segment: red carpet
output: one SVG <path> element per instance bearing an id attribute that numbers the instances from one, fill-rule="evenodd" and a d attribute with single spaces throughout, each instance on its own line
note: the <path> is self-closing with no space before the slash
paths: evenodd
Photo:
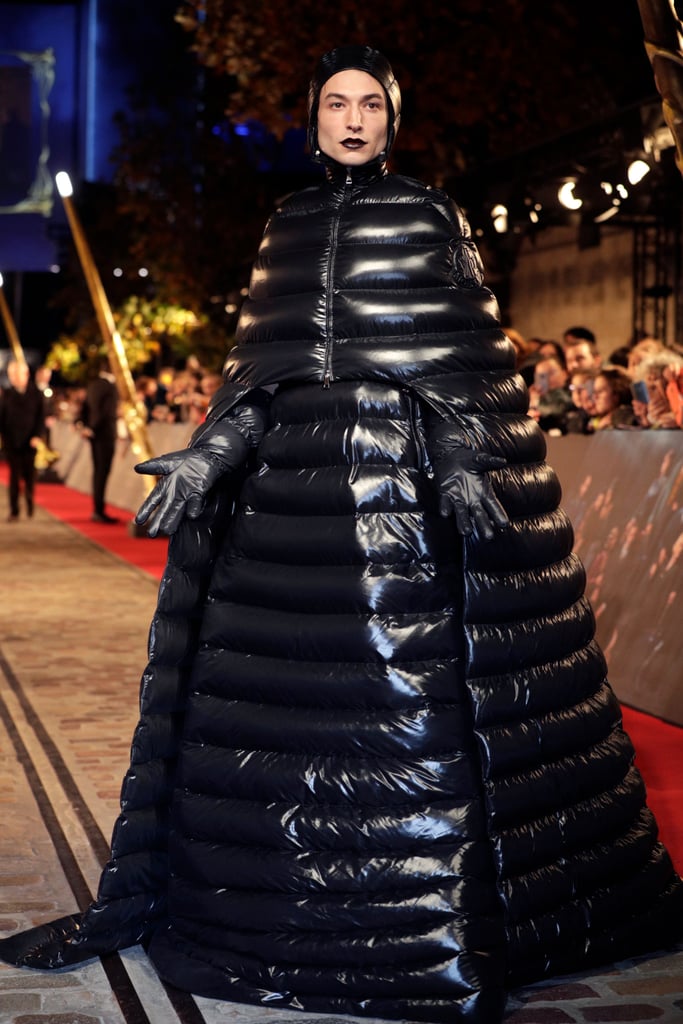
<path id="1" fill-rule="evenodd" d="M 683 743 L 683 729 L 628 707 L 623 707 L 624 723 L 636 749 L 636 762 L 647 786 L 648 802 L 658 821 L 662 840 L 667 847 L 679 873 L 683 873 Z M 92 503 L 89 496 L 58 484 L 37 484 L 36 502 L 53 515 L 79 531 L 91 540 L 160 580 L 164 567 L 168 540 L 131 536 L 127 527 L 133 518 L 131 513 L 108 504 L 109 512 L 120 518 L 118 524 L 104 525 L 91 522 Z M 7 466 L 0 461 L 0 483 L 7 483 Z"/>
<path id="2" fill-rule="evenodd" d="M 37 504 L 99 545 L 160 580 L 164 568 L 167 550 L 167 538 L 134 537 L 129 531 L 129 525 L 133 519 L 133 514 L 107 502 L 108 514 L 119 518 L 116 524 L 100 524 L 91 521 L 92 509 L 92 500 L 90 496 L 59 484 L 38 482 L 36 486 L 35 500 Z M 8 472 L 6 463 L 0 461 L 0 484 L 8 484 Z M 4 509 L 0 509 L 0 515 L 4 514 Z"/>
<path id="3" fill-rule="evenodd" d="M 636 763 L 647 785 L 648 804 L 657 818 L 662 841 L 668 849 L 678 873 L 683 875 L 683 728 L 663 722 L 659 719 L 631 708 L 623 706 L 624 726 L 636 748 Z"/>

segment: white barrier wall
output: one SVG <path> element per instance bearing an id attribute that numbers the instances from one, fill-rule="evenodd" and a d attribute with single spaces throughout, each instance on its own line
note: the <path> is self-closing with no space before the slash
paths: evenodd
<path id="1" fill-rule="evenodd" d="M 86 494 L 92 493 L 92 465 L 90 444 L 81 435 L 72 424 L 57 422 L 50 430 L 50 445 L 60 453 L 59 461 L 54 464 L 54 469 L 66 485 Z M 119 508 L 135 511 L 146 497 L 145 478 L 134 472 L 133 466 L 141 460 L 132 453 L 130 438 L 118 438 L 113 464 L 106 491 L 106 500 Z M 154 422 L 146 425 L 153 454 L 161 454 L 185 447 L 195 427 L 191 424 L 160 424 Z"/>
<path id="2" fill-rule="evenodd" d="M 549 439 L 548 460 L 558 473 L 563 489 L 563 503 L 575 530 L 575 548 L 587 570 L 587 593 L 596 615 L 597 636 L 607 656 L 612 686 L 622 702 L 683 726 L 683 457 L 683 431 L 621 431 L 605 431 L 592 437 L 571 436 Z"/>

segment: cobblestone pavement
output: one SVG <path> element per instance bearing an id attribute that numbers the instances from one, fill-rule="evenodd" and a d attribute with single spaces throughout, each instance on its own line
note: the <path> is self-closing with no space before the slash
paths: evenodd
<path id="1" fill-rule="evenodd" d="M 146 655 L 147 630 L 156 597 L 157 580 L 112 555 L 38 507 L 34 520 L 0 525 L 0 933 L 4 934 L 75 911 L 92 897 L 104 861 L 137 714 L 138 683 Z M 192 998 L 163 987 L 140 948 L 68 971 L 43 973 L 0 966 L 0 1024 L 306 1024 L 352 1024 L 357 1018 L 307 1014 Z M 676 950 L 518 991 L 510 997 L 505 1024 L 577 1024 L 654 1021 L 667 1024 L 683 1021 L 683 946 Z M 6 507 L 6 495 L 0 492 L 0 510 Z"/>

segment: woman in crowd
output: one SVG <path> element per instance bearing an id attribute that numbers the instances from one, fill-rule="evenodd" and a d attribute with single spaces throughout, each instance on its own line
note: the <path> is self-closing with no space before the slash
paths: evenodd
<path id="1" fill-rule="evenodd" d="M 675 429 L 681 427 L 683 419 L 683 404 L 680 384 L 683 373 L 683 357 L 662 347 L 661 350 L 639 362 L 632 378 L 643 386 L 642 392 L 637 395 L 633 404 L 634 412 L 638 422 L 642 427 L 660 429 Z"/>
<path id="2" fill-rule="evenodd" d="M 635 416 L 632 404 L 631 381 L 627 373 L 615 367 L 603 369 L 595 376 L 592 389 L 593 413 L 590 419 L 590 431 L 596 431 L 613 428 L 637 426 L 638 422 Z"/>

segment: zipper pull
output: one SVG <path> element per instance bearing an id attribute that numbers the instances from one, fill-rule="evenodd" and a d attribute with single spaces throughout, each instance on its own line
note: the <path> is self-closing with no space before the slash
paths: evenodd
<path id="1" fill-rule="evenodd" d="M 346 181 L 345 183 L 347 186 L 352 184 L 352 176 L 350 170 L 350 168 L 346 168 Z"/>
<path id="2" fill-rule="evenodd" d="M 326 370 L 324 374 L 323 383 L 323 389 L 329 389 L 331 381 L 331 376 L 329 370 Z"/>

